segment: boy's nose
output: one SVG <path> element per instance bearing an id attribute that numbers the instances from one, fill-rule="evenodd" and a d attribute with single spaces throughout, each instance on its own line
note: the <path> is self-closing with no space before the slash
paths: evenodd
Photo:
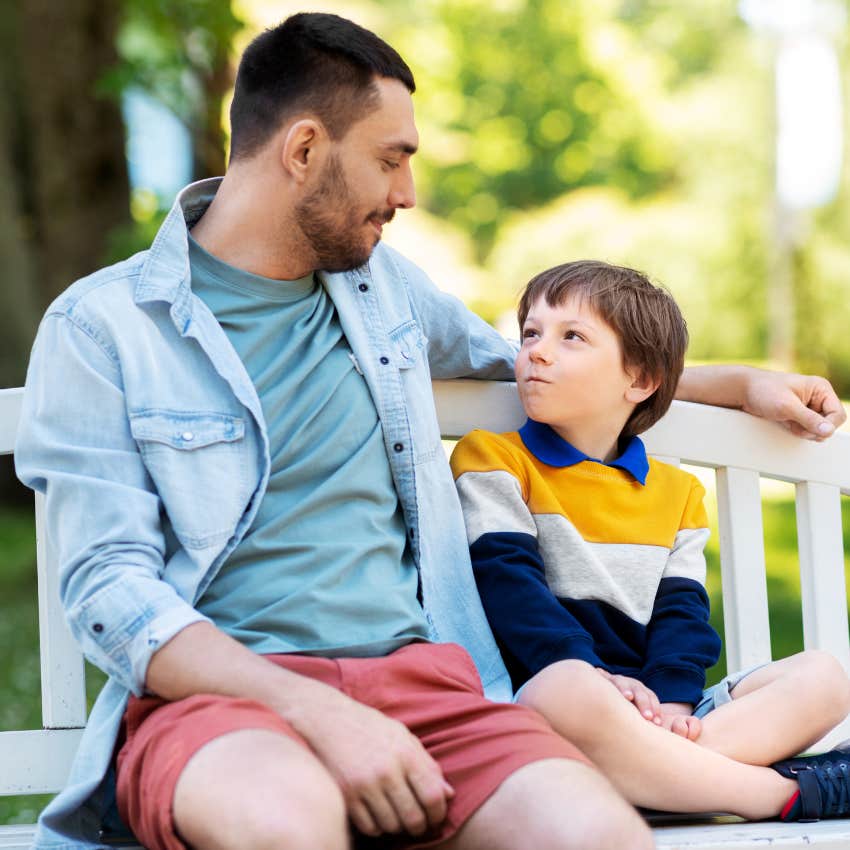
<path id="1" fill-rule="evenodd" d="M 535 344 L 531 347 L 530 356 L 533 361 L 547 363 L 551 362 L 551 355 L 546 344 L 542 340 L 538 339 Z"/>

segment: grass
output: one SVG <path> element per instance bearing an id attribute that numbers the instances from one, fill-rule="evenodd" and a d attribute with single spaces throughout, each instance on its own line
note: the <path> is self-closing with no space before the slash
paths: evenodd
<path id="1" fill-rule="evenodd" d="M 39 728 L 41 724 L 36 582 L 33 517 L 30 511 L 0 508 L 0 646 L 5 647 L 0 659 L 0 731 Z M 765 501 L 764 512 L 772 652 L 775 659 L 789 655 L 802 649 L 802 623 L 796 541 L 796 526 L 793 493 L 789 485 L 786 495 Z M 712 603 L 712 624 L 723 635 L 723 618 L 720 579 L 718 538 L 716 532 L 716 507 L 709 493 L 708 506 L 714 530 L 707 550 L 708 572 L 707 586 Z M 50 797 L 42 796 L 0 798 L 0 824 L 32 822 Z M 103 683 L 102 673 L 87 667 L 87 688 L 90 703 Z M 843 498 L 842 505 L 845 534 L 845 551 L 850 552 L 850 500 Z M 721 655 L 720 661 L 708 673 L 709 684 L 718 681 L 726 672 L 725 656 Z"/>

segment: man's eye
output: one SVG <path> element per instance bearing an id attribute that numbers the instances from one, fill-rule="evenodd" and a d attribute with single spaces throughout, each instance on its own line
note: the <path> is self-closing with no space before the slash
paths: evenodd
<path id="1" fill-rule="evenodd" d="M 395 169 L 399 167 L 399 163 L 395 161 L 387 160 L 382 160 L 385 167 L 389 169 Z"/>

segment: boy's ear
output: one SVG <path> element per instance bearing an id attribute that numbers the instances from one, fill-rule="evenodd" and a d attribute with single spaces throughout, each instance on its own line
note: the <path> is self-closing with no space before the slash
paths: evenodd
<path id="1" fill-rule="evenodd" d="M 632 373 L 633 380 L 630 386 L 626 388 L 625 397 L 626 401 L 635 404 L 639 404 L 649 398 L 658 388 L 660 384 L 660 379 L 652 376 L 645 372 L 641 371 L 642 372 Z"/>

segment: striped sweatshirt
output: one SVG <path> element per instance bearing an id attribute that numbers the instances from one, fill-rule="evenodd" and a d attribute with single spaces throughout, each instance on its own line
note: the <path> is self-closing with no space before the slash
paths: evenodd
<path id="1" fill-rule="evenodd" d="M 704 546 L 709 534 L 701 484 L 695 477 L 675 467 L 648 458 L 641 440 L 633 436 L 619 458 L 607 465 L 587 457 L 545 425 L 530 420 L 519 431 L 500 434 L 477 430 L 469 433 L 457 445 L 450 461 L 464 514 L 476 582 L 489 622 L 502 651 L 516 689 L 550 663 L 575 657 L 612 672 L 638 678 L 664 702 L 695 703 L 701 698 L 706 669 L 718 661 L 720 639 L 708 622 L 709 603 L 705 588 Z"/>

